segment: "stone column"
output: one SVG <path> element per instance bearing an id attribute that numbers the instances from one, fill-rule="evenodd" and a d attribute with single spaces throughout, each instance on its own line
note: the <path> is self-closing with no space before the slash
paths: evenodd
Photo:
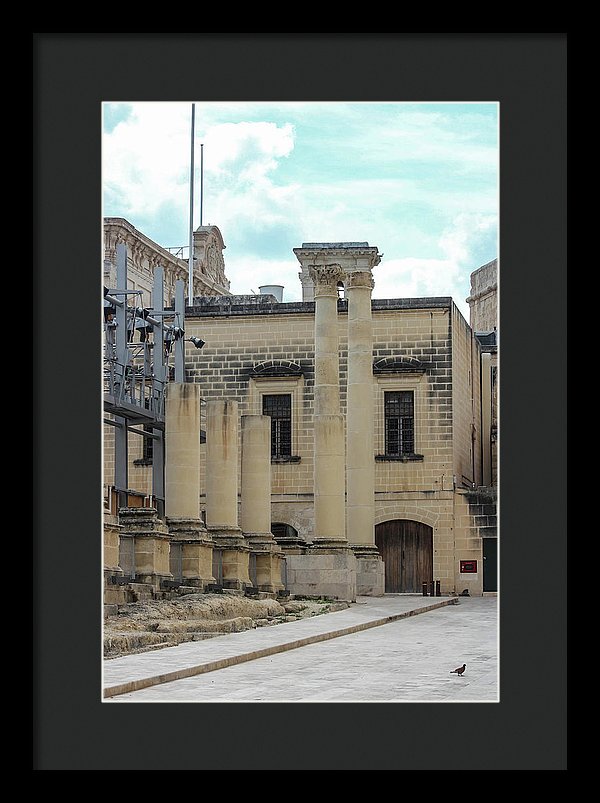
<path id="1" fill-rule="evenodd" d="M 242 591 L 246 585 L 251 585 L 249 574 L 249 549 L 238 523 L 238 402 L 231 400 L 214 400 L 207 402 L 206 442 L 206 516 L 207 528 L 213 539 L 215 549 L 222 550 L 223 587 Z"/>
<path id="2" fill-rule="evenodd" d="M 256 561 L 256 586 L 260 591 L 273 593 L 284 588 L 281 579 L 281 560 L 284 554 L 271 533 L 271 432 L 270 417 L 261 415 L 245 415 L 241 417 L 242 441 L 241 484 L 241 528 L 252 554 Z"/>
<path id="3" fill-rule="evenodd" d="M 206 584 L 214 582 L 212 571 L 212 541 L 201 520 L 199 500 L 200 478 L 200 413 L 201 389 L 199 385 L 191 383 L 170 383 L 167 388 L 166 406 L 165 471 L 165 508 L 171 539 L 171 554 L 170 567 L 174 577 L 184 585 L 193 586 L 203 589 Z"/>
<path id="4" fill-rule="evenodd" d="M 309 274 L 315 285 L 315 375 L 314 398 L 314 492 L 315 532 L 314 547 L 327 549 L 347 548 L 348 544 L 345 535 L 345 476 L 344 421 L 340 413 L 339 390 L 339 346 L 338 341 L 337 286 L 343 275 L 340 266 L 333 264 L 309 267 Z"/>
<path id="5" fill-rule="evenodd" d="M 347 534 L 350 545 L 356 550 L 357 546 L 374 547 L 374 461 L 373 428 L 374 413 L 373 392 L 371 294 L 374 282 L 370 271 L 359 271 L 348 274 L 346 280 L 346 292 L 348 300 L 348 345 L 346 441 L 347 455 Z"/>
<path id="6" fill-rule="evenodd" d="M 374 519 L 374 412 L 372 359 L 373 361 L 371 295 L 374 284 L 371 270 L 358 270 L 347 273 L 345 285 L 348 302 L 348 367 L 346 441 L 347 463 L 347 534 L 348 540 L 358 560 L 357 569 L 357 591 L 358 595 L 384 593 L 383 562 L 375 544 Z"/>
<path id="7" fill-rule="evenodd" d="M 302 288 L 302 301 L 307 302 L 314 301 L 315 291 L 314 282 L 307 272 L 303 269 L 298 275 L 299 276 Z"/>

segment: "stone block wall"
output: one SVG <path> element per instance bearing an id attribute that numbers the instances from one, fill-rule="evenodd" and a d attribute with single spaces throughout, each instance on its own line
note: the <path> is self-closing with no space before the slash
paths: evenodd
<path id="1" fill-rule="evenodd" d="M 481 423 L 480 374 L 481 370 L 480 347 L 470 328 L 454 304 L 452 310 L 452 425 L 454 457 L 453 462 L 457 487 L 468 488 L 481 483 Z"/>
<path id="2" fill-rule="evenodd" d="M 456 515 L 471 515 L 458 512 L 452 475 L 457 475 L 457 485 L 470 489 L 480 470 L 480 433 L 475 430 L 475 451 L 472 447 L 473 422 L 479 417 L 479 351 L 470 329 L 450 298 L 373 300 L 373 361 L 393 360 L 402 365 L 401 369 L 373 373 L 373 390 L 375 407 L 374 438 L 376 524 L 391 519 L 409 519 L 432 525 L 434 532 L 434 577 L 441 580 L 443 594 L 454 591 L 459 557 L 467 560 L 476 548 L 467 526 L 455 529 Z M 201 384 L 203 400 L 225 398 L 237 401 L 240 414 L 262 414 L 261 393 L 291 392 L 293 401 L 292 462 L 272 462 L 272 521 L 291 525 L 305 541 L 313 541 L 314 304 L 307 302 L 291 304 L 200 306 L 187 314 L 186 335 L 205 339 L 203 350 L 186 349 L 186 379 Z M 375 459 L 385 453 L 383 398 L 386 390 L 412 390 L 415 395 L 415 460 Z M 346 412 L 347 342 L 346 301 L 338 301 L 341 411 Z M 151 466 L 131 468 L 130 486 L 151 489 Z M 293 376 L 266 376 L 254 371 L 259 363 L 298 369 Z M 200 505 L 205 508 L 205 445 L 201 457 Z M 134 442 L 142 439 L 131 435 L 130 455 L 136 454 Z M 205 430 L 206 405 L 202 404 L 201 427 Z M 107 465 L 111 466 L 110 441 L 107 437 Z"/>
<path id="3" fill-rule="evenodd" d="M 384 359 L 405 358 L 419 361 L 422 370 L 405 370 L 395 373 L 379 373 L 374 376 L 375 410 L 375 453 L 378 457 L 375 466 L 375 492 L 410 492 L 418 490 L 440 490 L 452 480 L 452 364 L 449 305 L 426 309 L 378 310 L 374 301 L 373 327 L 374 335 L 374 362 Z M 403 462 L 382 459 L 385 449 L 384 395 L 386 391 L 409 390 L 414 392 L 415 408 L 415 452 L 419 459 Z"/>
<path id="4" fill-rule="evenodd" d="M 286 559 L 287 569 L 287 586 L 292 594 L 307 596 L 323 596 L 352 601 L 356 601 L 357 577 L 357 561 L 354 555 L 348 550 L 340 553 L 330 554 L 288 555 Z"/>
<path id="5" fill-rule="evenodd" d="M 497 538 L 497 516 L 496 495 L 494 491 L 490 489 L 461 491 L 455 495 L 455 514 L 454 519 L 456 552 L 455 583 L 458 594 L 468 588 L 470 595 L 481 595 L 483 591 L 483 538 Z M 477 573 L 460 573 L 460 559 L 465 560 L 477 560 Z"/>
<path id="6" fill-rule="evenodd" d="M 292 462 L 272 462 L 273 521 L 287 523 L 309 538 L 312 525 L 314 365 L 314 304 L 308 303 L 243 306 L 240 310 L 230 304 L 222 308 L 203 305 L 187 315 L 186 336 L 199 336 L 207 342 L 202 350 L 186 349 L 186 379 L 201 384 L 203 400 L 223 397 L 238 401 L 240 414 L 261 414 L 261 393 L 290 392 L 293 400 Z M 385 454 L 383 403 L 386 390 L 412 390 L 415 395 L 415 451 L 419 457 L 410 461 L 375 460 L 375 493 L 438 492 L 452 487 L 453 457 L 470 482 L 471 394 L 468 363 L 471 354 L 470 331 L 456 309 L 452 315 L 455 326 L 451 328 L 451 299 L 373 300 L 373 360 L 411 358 L 422 366 L 420 370 L 376 373 L 372 379 L 375 408 L 374 435 L 375 456 Z M 129 435 L 129 487 L 149 494 L 151 490 L 151 466 L 139 465 L 143 449 L 141 436 Z M 346 301 L 338 302 L 338 331 L 340 346 L 340 389 L 342 414 L 346 409 L 347 345 Z M 299 365 L 300 376 L 264 377 L 252 374 L 255 365 L 269 361 Z M 105 484 L 111 484 L 114 476 L 114 430 L 105 425 Z M 205 450 L 203 446 L 199 496 L 204 503 Z M 464 389 L 453 388 L 453 377 L 458 375 Z M 461 413 L 453 419 L 453 399 Z M 202 406 L 201 426 L 205 430 L 205 405 Z"/>
<path id="7" fill-rule="evenodd" d="M 470 324 L 474 331 L 481 332 L 491 331 L 498 326 L 498 319 L 497 312 L 498 302 L 497 283 L 498 261 L 495 259 L 473 272 L 471 276 L 470 296 L 467 300 L 470 308 Z"/>

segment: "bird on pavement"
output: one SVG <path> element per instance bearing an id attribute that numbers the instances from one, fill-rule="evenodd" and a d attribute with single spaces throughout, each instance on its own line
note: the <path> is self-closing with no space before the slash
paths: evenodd
<path id="1" fill-rule="evenodd" d="M 450 672 L 450 674 L 456 673 L 458 676 L 462 676 L 466 668 L 466 664 L 463 664 L 463 665 Z"/>

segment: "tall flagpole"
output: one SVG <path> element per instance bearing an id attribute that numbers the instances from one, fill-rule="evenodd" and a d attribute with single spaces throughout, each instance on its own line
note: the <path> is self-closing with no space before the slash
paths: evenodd
<path id="1" fill-rule="evenodd" d="M 195 117 L 195 104 L 192 104 L 191 115 L 191 146 L 190 169 L 190 205 L 189 228 L 189 257 L 188 280 L 188 302 L 191 307 L 193 304 L 193 226 L 194 192 L 194 139 Z"/>
<path id="2" fill-rule="evenodd" d="M 203 148 L 203 144 L 201 144 L 201 157 L 200 180 L 200 226 L 204 225 L 203 224 Z"/>

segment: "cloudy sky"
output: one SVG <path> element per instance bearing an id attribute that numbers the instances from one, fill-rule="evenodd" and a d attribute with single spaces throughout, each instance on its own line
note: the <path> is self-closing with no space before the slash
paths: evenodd
<path id="1" fill-rule="evenodd" d="M 199 191 L 200 143 L 204 145 L 203 225 L 216 224 L 224 236 L 226 270 L 233 293 L 257 292 L 261 284 L 284 284 L 284 301 L 300 300 L 299 264 L 291 250 L 305 242 L 334 241 L 367 241 L 385 255 L 374 271 L 374 297 L 385 298 L 451 295 L 468 320 L 469 274 L 498 255 L 498 105 L 494 103 L 249 103 L 196 103 L 196 192 L 194 228 L 200 224 Z M 103 109 L 103 215 L 124 217 L 163 247 L 188 244 L 191 103 L 156 103 L 105 103 Z"/>

